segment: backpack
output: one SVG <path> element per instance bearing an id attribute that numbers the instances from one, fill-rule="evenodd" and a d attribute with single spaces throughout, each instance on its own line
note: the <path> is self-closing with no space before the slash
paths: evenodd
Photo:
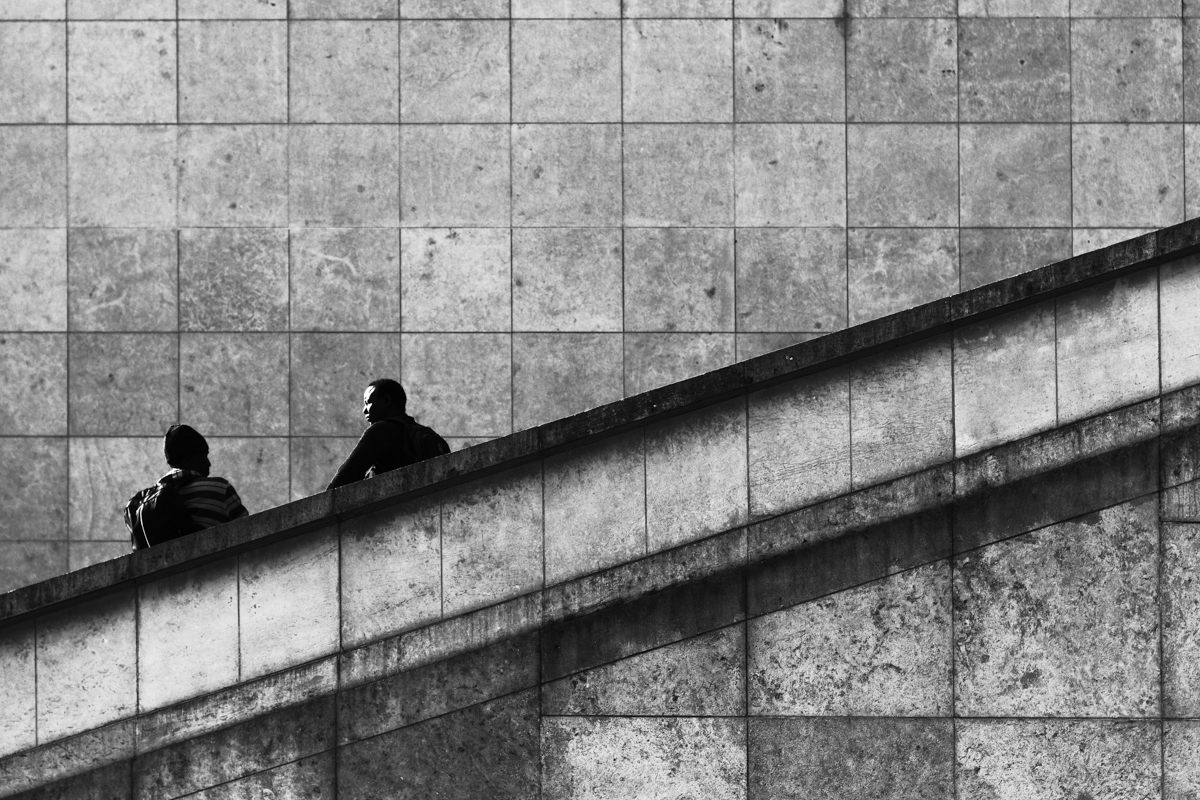
<path id="1" fill-rule="evenodd" d="M 124 520 L 130 532 L 134 549 L 139 550 L 196 532 L 197 528 L 179 493 L 175 482 L 160 483 L 135 493 L 124 508 Z"/>

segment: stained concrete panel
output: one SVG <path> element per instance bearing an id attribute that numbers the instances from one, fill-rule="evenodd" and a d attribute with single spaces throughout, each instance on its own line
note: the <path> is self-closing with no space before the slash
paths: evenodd
<path id="1" fill-rule="evenodd" d="M 630 122 L 733 122 L 733 86 L 730 76 L 733 70 L 733 30 L 728 20 L 684 20 L 646 19 L 625 21 L 622 47 L 623 57 L 623 118 Z"/>
<path id="2" fill-rule="evenodd" d="M 1163 800 L 1186 800 L 1200 793 L 1200 724 L 1194 721 L 1170 721 L 1163 725 Z"/>
<path id="3" fill-rule="evenodd" d="M 1152 232 L 1156 228 L 1136 228 L 1124 227 L 1122 228 L 1076 228 L 1072 230 L 1072 255 L 1078 255 L 1088 253 L 1115 244 L 1131 240 Z"/>
<path id="4" fill-rule="evenodd" d="M 66 18 L 66 0 L 10 0 L 0 11 L 0 19 L 23 20 L 62 20 Z"/>
<path id="5" fill-rule="evenodd" d="M 732 229 L 650 228 L 628 230 L 625 235 L 625 329 L 632 331 L 691 331 L 732 330 L 734 319 L 734 237 Z"/>
<path id="6" fill-rule="evenodd" d="M 798 228 L 780 229 L 746 228 L 738 231 L 735 243 L 737 267 L 736 286 L 736 325 L 739 332 L 832 331 L 846 327 L 846 236 L 844 230 L 836 228 Z"/>
<path id="7" fill-rule="evenodd" d="M 847 255 L 849 323 L 854 325 L 920 305 L 957 292 L 959 285 L 959 238 L 957 230 L 948 228 L 856 228 L 849 231 Z"/>
<path id="8" fill-rule="evenodd" d="M 626 333 L 624 337 L 625 395 L 629 396 L 680 381 L 733 364 L 736 360 L 735 355 L 736 339 L 734 334 L 712 333 Z"/>
<path id="9" fill-rule="evenodd" d="M 509 334 L 401 334 L 402 366 L 401 381 L 406 387 L 409 398 L 409 412 L 444 436 L 493 437 L 512 433 L 512 342 Z"/>
<path id="10" fill-rule="evenodd" d="M 618 332 L 622 330 L 623 275 L 624 269 L 623 253 L 624 233 L 618 228 L 584 229 L 549 228 L 532 230 L 514 230 L 512 237 L 512 301 L 513 329 L 517 331 Z"/>
<path id="11" fill-rule="evenodd" d="M 0 333 L 0 383 L 5 388 L 0 396 L 0 435 L 63 435 L 66 431 L 68 407 L 66 386 L 67 370 L 66 336 L 59 334 Z"/>
<path id="12" fill-rule="evenodd" d="M 512 168 L 510 160 L 512 133 L 509 125 L 405 125 L 401 130 L 401 187 L 400 220 L 405 227 L 453 226 L 509 226 L 512 221 Z"/>
<path id="13" fill-rule="evenodd" d="M 290 499 L 295 500 L 323 492 L 341 464 L 346 460 L 356 443 L 358 437 L 322 437 L 306 436 L 289 439 L 288 452 Z"/>
<path id="14" fill-rule="evenodd" d="M 1183 67 L 1183 121 L 1188 122 L 1200 121 L 1200 106 L 1197 102 L 1196 93 L 1200 79 L 1200 27 L 1193 18 L 1183 19 L 1182 43 L 1183 47 L 1182 57 Z"/>
<path id="15" fill-rule="evenodd" d="M 92 436 L 151 435 L 160 434 L 177 419 L 178 399 L 178 343 L 176 335 L 163 333 L 78 333 L 69 336 L 70 370 L 68 428 L 72 436 Z"/>
<path id="16" fill-rule="evenodd" d="M 63 331 L 67 325 L 68 274 L 67 267 L 67 232 L 62 229 L 0 229 L 0 318 L 6 319 L 5 328 L 12 331 Z"/>
<path id="17" fill-rule="evenodd" d="M 680 18 L 685 19 L 730 18 L 731 0 L 623 0 L 623 14 L 628 18 Z"/>
<path id="18" fill-rule="evenodd" d="M 304 391 L 292 397 L 290 408 L 290 431 L 291 435 L 346 436 L 359 436 L 365 426 L 361 411 L 362 392 L 371 380 L 399 374 L 399 343 L 395 335 L 376 333 L 292 333 L 290 372 L 291 380 L 304 387 Z"/>
<path id="19" fill-rule="evenodd" d="M 72 541 L 67 543 L 67 570 L 74 572 L 83 568 L 127 555 L 130 551 L 130 545 L 126 538 L 118 541 Z"/>
<path id="20" fill-rule="evenodd" d="M 289 128 L 289 205 L 292 224 L 313 226 L 364 227 L 398 227 L 399 213 L 400 136 L 396 125 L 296 125 Z"/>
<path id="21" fill-rule="evenodd" d="M 959 102 L 963 122 L 1068 122 L 1071 117 L 1071 86 L 1069 22 L 1048 13 L 1051 0 L 1008 0 L 1010 5 L 1024 2 L 1028 7 L 1023 14 L 1010 13 L 1019 9 L 1001 10 L 995 0 L 962 0 L 976 4 L 978 8 L 960 8 L 959 16 L 990 16 L 994 19 L 961 19 L 959 31 L 959 51 L 960 67 Z M 1015 16 L 1046 17 L 1039 19 L 1014 19 Z M 1066 2 L 1062 2 L 1064 12 L 1058 16 L 1066 16 Z"/>
<path id="22" fill-rule="evenodd" d="M 879 19 L 855 21 L 846 42 L 846 66 L 847 120 L 855 122 L 949 122 L 955 120 L 957 109 L 957 66 L 956 25 L 952 19 Z"/>
<path id="23" fill-rule="evenodd" d="M 1162 603 L 1163 645 L 1162 654 L 1164 715 L 1172 717 L 1200 717 L 1200 684 L 1194 666 L 1200 653 L 1200 642 L 1196 634 L 1200 608 L 1200 586 L 1195 577 L 1195 569 L 1200 560 L 1200 526 L 1193 524 L 1163 524 L 1163 546 Z"/>
<path id="24" fill-rule="evenodd" d="M 0 684 L 5 687 L 6 701 L 0 708 L 0 754 L 7 754 L 33 747 L 36 743 L 36 698 L 35 631 L 33 622 L 23 624 L 7 626 L 0 637 Z"/>
<path id="25" fill-rule="evenodd" d="M 213 474 L 224 477 L 233 484 L 247 510 L 252 514 L 279 506 L 289 501 L 289 477 L 285 466 L 288 462 L 289 440 L 281 436 L 247 436 L 243 437 L 224 437 L 210 439 Z"/>
<path id="26" fill-rule="evenodd" d="M 739 68 L 735 72 L 735 89 L 736 117 L 738 122 L 840 122 L 845 120 L 845 39 L 833 19 L 784 19 L 790 17 L 818 16 L 801 10 L 768 8 L 739 10 L 739 15 L 763 17 L 758 19 L 739 20 L 735 25 L 735 57 Z"/>
<path id="27" fill-rule="evenodd" d="M 511 5 L 511 12 L 514 19 L 523 18 L 615 18 L 621 15 L 621 0 L 515 0 Z"/>
<path id="28" fill-rule="evenodd" d="M 178 15 L 181 20 L 194 19 L 285 19 L 287 15 L 287 4 L 281 0 L 178 0 Z"/>
<path id="29" fill-rule="evenodd" d="M 963 17 L 997 17 L 1001 18 L 1014 17 L 1069 17 L 1070 0 L 959 0 L 959 15 Z"/>
<path id="30" fill-rule="evenodd" d="M 733 130 L 731 125 L 629 125 L 624 128 L 625 223 L 631 226 L 695 226 L 732 224 L 734 217 L 734 163 Z"/>
<path id="31" fill-rule="evenodd" d="M 517 226 L 620 226 L 622 210 L 621 128 L 617 125 L 527 124 L 514 126 L 512 133 L 513 170 L 513 224 Z"/>
<path id="32" fill-rule="evenodd" d="M 508 122 L 510 118 L 510 77 L 509 22 L 500 20 L 444 20 L 416 21 L 400 25 L 400 77 L 403 88 L 400 100 L 400 121 L 408 123 Z"/>
<path id="33" fill-rule="evenodd" d="M 0 159 L 5 165 L 6 178 L 5 191 L 0 194 L 0 225 L 7 227 L 61 227 L 65 225 L 67 213 L 67 142 L 66 129 L 61 126 L 27 126 L 13 125 L 0 128 Z"/>
<path id="34" fill-rule="evenodd" d="M 1072 253 L 1072 230 L 1065 228 L 959 228 L 960 256 L 960 287 L 964 291 L 1013 276 L 1022 272 L 1069 258 Z"/>
<path id="35" fill-rule="evenodd" d="M 955 0 L 847 0 L 846 10 L 850 17 L 921 18 L 953 17 L 955 12 Z"/>
<path id="36" fill-rule="evenodd" d="M 181 230 L 179 236 L 179 304 L 180 329 L 184 331 L 286 331 L 288 326 L 288 235 L 286 230 L 262 228 L 207 228 Z"/>
<path id="37" fill-rule="evenodd" d="M 98 125 L 73 127 L 69 141 L 70 223 L 74 226 L 154 227 L 173 227 L 177 221 L 177 132 L 174 126 L 144 125 Z M 54 184 L 43 181 L 43 186 Z"/>
<path id="38" fill-rule="evenodd" d="M 23 541 L 9 544 L 5 549 L 8 554 L 5 561 L 0 567 L 0 586 L 5 591 L 15 589 L 62 574 L 69 569 L 68 546 L 64 541 Z"/>
<path id="39" fill-rule="evenodd" d="M 176 231 L 161 229 L 83 228 L 72 230 L 66 234 L 69 281 L 68 323 L 71 331 L 175 331 L 178 327 L 178 245 Z"/>
<path id="40" fill-rule="evenodd" d="M 328 751 L 194 793 L 188 796 L 194 800 L 247 800 L 251 798 L 304 797 L 310 800 L 336 800 L 336 781 L 335 752 Z"/>
<path id="41" fill-rule="evenodd" d="M 293 19 L 396 19 L 399 15 L 399 0 L 289 0 L 289 16 Z"/>
<path id="42" fill-rule="evenodd" d="M 49 541 L 66 539 L 69 498 L 61 491 L 68 478 L 67 440 L 60 438 L 23 436 L 0 438 L 0 506 L 7 511 L 0 520 L 0 541 Z"/>
<path id="43" fill-rule="evenodd" d="M 399 123 L 400 81 L 398 65 L 399 53 L 399 25 L 393 22 L 355 21 L 296 21 L 288 27 L 288 75 L 289 123 Z"/>
<path id="44" fill-rule="evenodd" d="M 890 125 L 871 124 L 850 126 L 847 132 L 847 192 L 848 218 L 850 226 L 893 227 L 940 227 L 957 225 L 959 220 L 958 129 L 952 125 Z"/>
<path id="45" fill-rule="evenodd" d="M 1071 143 L 1069 126 L 1038 124 L 1004 125 L 988 124 L 984 125 L 963 125 L 960 130 L 961 218 L 962 225 L 988 227 L 1044 226 L 1068 226 L 1071 222 Z"/>
<path id="46" fill-rule="evenodd" d="M 1196 319 L 1195 310 L 1200 304 L 1200 271 L 1195 270 L 1196 262 L 1194 257 L 1163 265 L 1160 269 L 1160 293 L 1159 302 L 1162 392 L 1170 391 L 1200 382 L 1200 325 Z"/>
<path id="47" fill-rule="evenodd" d="M 428 229 L 417 228 L 400 231 L 400 278 L 401 328 L 406 332 L 428 331 L 447 332 L 497 332 L 511 330 L 512 288 L 510 231 L 498 228 Z"/>
<path id="48" fill-rule="evenodd" d="M 1171 122 L 1181 119 L 1183 112 L 1183 90 L 1180 66 L 1183 59 L 1182 25 L 1176 7 L 1173 19 L 1112 19 L 1078 20 L 1071 25 L 1073 120 L 1077 122 Z"/>
<path id="49" fill-rule="evenodd" d="M 739 224 L 748 227 L 840 226 L 846 223 L 846 203 L 844 189 L 846 174 L 845 128 L 840 125 L 816 124 L 759 124 L 745 123 L 738 126 L 735 148 L 736 166 L 736 217 Z"/>
<path id="50" fill-rule="evenodd" d="M 336 331 L 398 331 L 400 324 L 400 238 L 396 229 L 310 228 L 291 232 L 289 283 L 290 323 L 294 329 Z"/>
<path id="51" fill-rule="evenodd" d="M 513 428 L 523 430 L 620 400 L 623 395 L 623 343 L 620 334 L 596 333 L 522 333 L 513 335 Z"/>
<path id="52" fill-rule="evenodd" d="M 73 437 L 69 440 L 68 527 L 70 539 L 78 541 L 113 540 L 129 541 L 129 535 L 123 521 L 122 508 L 134 493 L 152 484 L 170 469 L 164 460 L 162 435 L 166 426 L 154 436 L 142 438 L 122 437 Z"/>
<path id="53" fill-rule="evenodd" d="M 286 122 L 288 111 L 287 23 L 272 21 L 238 21 L 179 22 L 179 122 Z"/>
<path id="54" fill-rule="evenodd" d="M 179 128 L 179 220 L 183 226 L 283 226 L 287 224 L 288 134 L 286 127 L 267 125 L 242 126 L 190 125 Z"/>
<path id="55" fill-rule="evenodd" d="M 1076 227 L 1160 227 L 1183 221 L 1183 132 L 1181 126 L 1164 124 L 1077 124 L 1072 127 L 1073 220 Z"/>
<path id="56" fill-rule="evenodd" d="M 176 12 L 170 0 L 67 0 L 67 15 L 69 19 L 108 20 L 141 19 L 171 19 Z"/>
<path id="57" fill-rule="evenodd" d="M 0 74 L 6 76 L 5 84 L 0 89 L 0 123 L 61 123 L 66 121 L 66 33 L 62 25 L 45 22 L 25 22 L 7 23 L 0 27 Z M 31 19 L 32 15 L 26 14 L 23 19 Z"/>
<path id="58" fill-rule="evenodd" d="M 172 123 L 176 121 L 176 31 L 173 22 L 82 22 L 69 25 L 67 31 L 70 62 L 68 77 L 68 121 L 75 123 Z"/>
<path id="59" fill-rule="evenodd" d="M 535 21 L 516 20 L 512 26 L 512 84 L 513 122 L 618 122 L 621 118 L 621 23 L 614 20 L 548 19 Z M 564 17 L 581 10 L 580 0 L 565 0 L 563 12 L 554 8 L 553 17 Z M 524 16 L 519 8 L 514 8 L 514 17 Z M 617 8 L 620 0 L 605 0 Z"/>
<path id="60" fill-rule="evenodd" d="M 286 334 L 268 334 L 198 333 L 180 335 L 180 418 L 206 436 L 283 436 L 288 434 L 289 375 L 289 340 Z"/>

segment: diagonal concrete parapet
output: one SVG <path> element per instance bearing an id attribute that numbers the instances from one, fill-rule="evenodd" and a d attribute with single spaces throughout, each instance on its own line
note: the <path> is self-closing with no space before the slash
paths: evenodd
<path id="1" fill-rule="evenodd" d="M 469 794 L 587 796 L 578 788 L 633 776 L 649 795 L 659 786 L 644 764 L 668 763 L 698 796 L 769 796 L 801 761 L 838 740 L 855 752 L 916 742 L 953 776 L 982 760 L 982 775 L 1026 768 L 1004 754 L 1084 742 L 1132 782 L 1200 752 L 1200 734 L 1183 722 L 1163 722 L 1200 715 L 1200 689 L 1184 670 L 1200 639 L 1188 617 L 1200 602 L 1185 576 L 1200 560 L 1200 408 L 1200 223 L 1187 223 L 489 443 L 0 596 L 0 795 L 92 796 L 180 797 L 219 786 L 236 793 L 316 786 L 323 796 L 368 796 L 411 780 L 414 796 Z M 941 778 L 917 777 L 921 796 L 940 796 Z M 1143 751 L 1166 753 L 1150 766 L 1127 761 Z"/>

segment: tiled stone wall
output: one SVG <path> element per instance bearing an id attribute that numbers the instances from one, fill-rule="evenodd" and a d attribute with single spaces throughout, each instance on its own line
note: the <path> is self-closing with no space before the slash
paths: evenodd
<path id="1" fill-rule="evenodd" d="M 157 436 L 178 419 L 213 437 L 215 472 L 231 477 L 254 511 L 320 490 L 359 431 L 357 395 L 368 378 L 396 374 L 409 386 L 414 412 L 462 447 L 1036 266 L 1196 214 L 1197 104 L 1200 5 L 1187 0 L 328 0 L 116 0 L 2 0 L 0 14 L 0 590 L 124 552 L 120 503 L 163 471 Z"/>

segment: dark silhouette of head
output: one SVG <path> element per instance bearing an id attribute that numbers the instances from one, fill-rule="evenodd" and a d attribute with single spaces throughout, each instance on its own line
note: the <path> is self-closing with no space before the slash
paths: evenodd
<path id="1" fill-rule="evenodd" d="M 390 417 L 402 416 L 406 413 L 407 396 L 405 391 L 399 382 L 391 379 L 384 378 L 371 381 L 365 389 L 363 399 L 363 414 L 369 423 Z"/>
<path id="2" fill-rule="evenodd" d="M 211 466 L 208 458 L 209 448 L 203 436 L 189 425 L 177 424 L 170 427 L 164 437 L 164 452 L 168 465 L 177 469 L 187 469 L 207 475 Z"/>

